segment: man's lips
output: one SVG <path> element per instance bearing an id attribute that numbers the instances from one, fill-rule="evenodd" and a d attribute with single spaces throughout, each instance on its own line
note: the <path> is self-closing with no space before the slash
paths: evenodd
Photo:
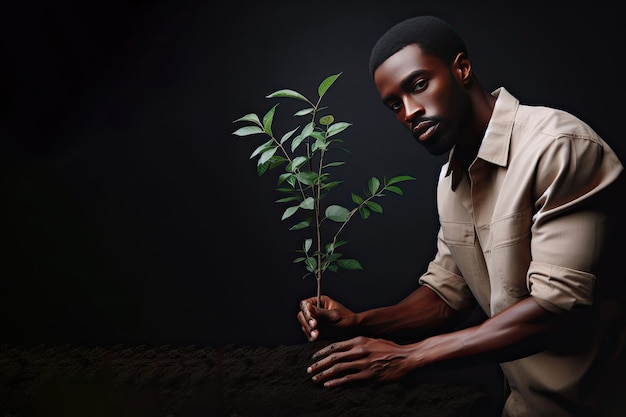
<path id="1" fill-rule="evenodd" d="M 418 141 L 423 142 L 428 140 L 436 130 L 440 123 L 433 121 L 421 121 L 417 125 L 413 127 L 412 132 L 413 135 Z"/>

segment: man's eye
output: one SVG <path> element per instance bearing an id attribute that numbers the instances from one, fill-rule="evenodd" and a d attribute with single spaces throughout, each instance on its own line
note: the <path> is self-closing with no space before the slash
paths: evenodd
<path id="1" fill-rule="evenodd" d="M 393 102 L 389 103 L 388 107 L 393 111 L 396 112 L 400 110 L 402 106 L 402 103 L 398 101 Z"/>
<path id="2" fill-rule="evenodd" d="M 424 89 L 428 85 L 427 80 L 423 79 L 418 79 L 413 86 L 413 92 L 418 92 Z"/>

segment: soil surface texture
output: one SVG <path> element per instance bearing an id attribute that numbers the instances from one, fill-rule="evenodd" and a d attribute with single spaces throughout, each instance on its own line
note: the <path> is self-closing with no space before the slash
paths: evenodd
<path id="1" fill-rule="evenodd" d="M 483 385 L 459 377 L 453 382 L 445 378 L 384 384 L 364 383 L 330 389 L 324 388 L 312 382 L 305 370 L 314 351 L 321 347 L 320 342 L 310 344 L 270 347 L 258 347 L 230 345 L 218 348 L 191 346 L 115 346 L 111 347 L 61 346 L 0 346 L 0 417 L 257 417 L 341 416 L 346 417 L 399 417 L 406 416 L 435 417 L 483 417 L 497 415 L 498 399 Z M 487 373 L 484 382 L 490 378 L 495 379 Z"/>

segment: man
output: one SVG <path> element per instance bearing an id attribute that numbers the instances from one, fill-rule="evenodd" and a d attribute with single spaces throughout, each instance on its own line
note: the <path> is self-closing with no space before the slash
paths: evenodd
<path id="1" fill-rule="evenodd" d="M 357 337 L 332 343 L 316 353 L 308 370 L 313 380 L 331 388 L 359 379 L 398 380 L 429 366 L 498 361 L 509 386 L 502 416 L 596 416 L 608 410 L 607 389 L 598 384 L 621 351 L 622 305 L 611 297 L 617 294 L 610 271 L 604 266 L 608 252 L 609 204 L 621 182 L 623 167 L 615 153 L 589 126 L 569 113 L 545 107 L 523 105 L 503 87 L 489 94 L 476 78 L 464 40 L 445 22 L 432 16 L 420 16 L 396 24 L 380 38 L 371 51 L 370 69 L 382 101 L 422 146 L 435 156 L 450 152 L 438 181 L 437 198 L 440 229 L 437 238 L 437 253 L 420 279 L 418 288 L 397 304 L 355 313 L 326 295 L 318 307 L 315 298 L 302 300 L 297 318 L 309 340 L 316 340 L 325 329 Z M 458 328 L 459 320 L 477 304 L 488 318 L 480 325 Z M 399 343 L 399 336 L 411 342 Z"/>

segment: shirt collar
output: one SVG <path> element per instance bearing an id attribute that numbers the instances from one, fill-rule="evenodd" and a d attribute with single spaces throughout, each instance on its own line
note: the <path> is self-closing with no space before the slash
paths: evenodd
<path id="1" fill-rule="evenodd" d="M 509 151 L 512 131 L 515 118 L 519 105 L 519 101 L 507 91 L 503 86 L 491 92 L 497 98 L 492 115 L 489 122 L 478 151 L 477 157 L 493 164 L 504 167 L 508 165 Z M 452 175 L 452 189 L 455 190 L 462 177 L 462 172 L 453 169 L 459 164 L 454 160 L 454 147 L 449 154 L 448 165 L 446 176 Z"/>

